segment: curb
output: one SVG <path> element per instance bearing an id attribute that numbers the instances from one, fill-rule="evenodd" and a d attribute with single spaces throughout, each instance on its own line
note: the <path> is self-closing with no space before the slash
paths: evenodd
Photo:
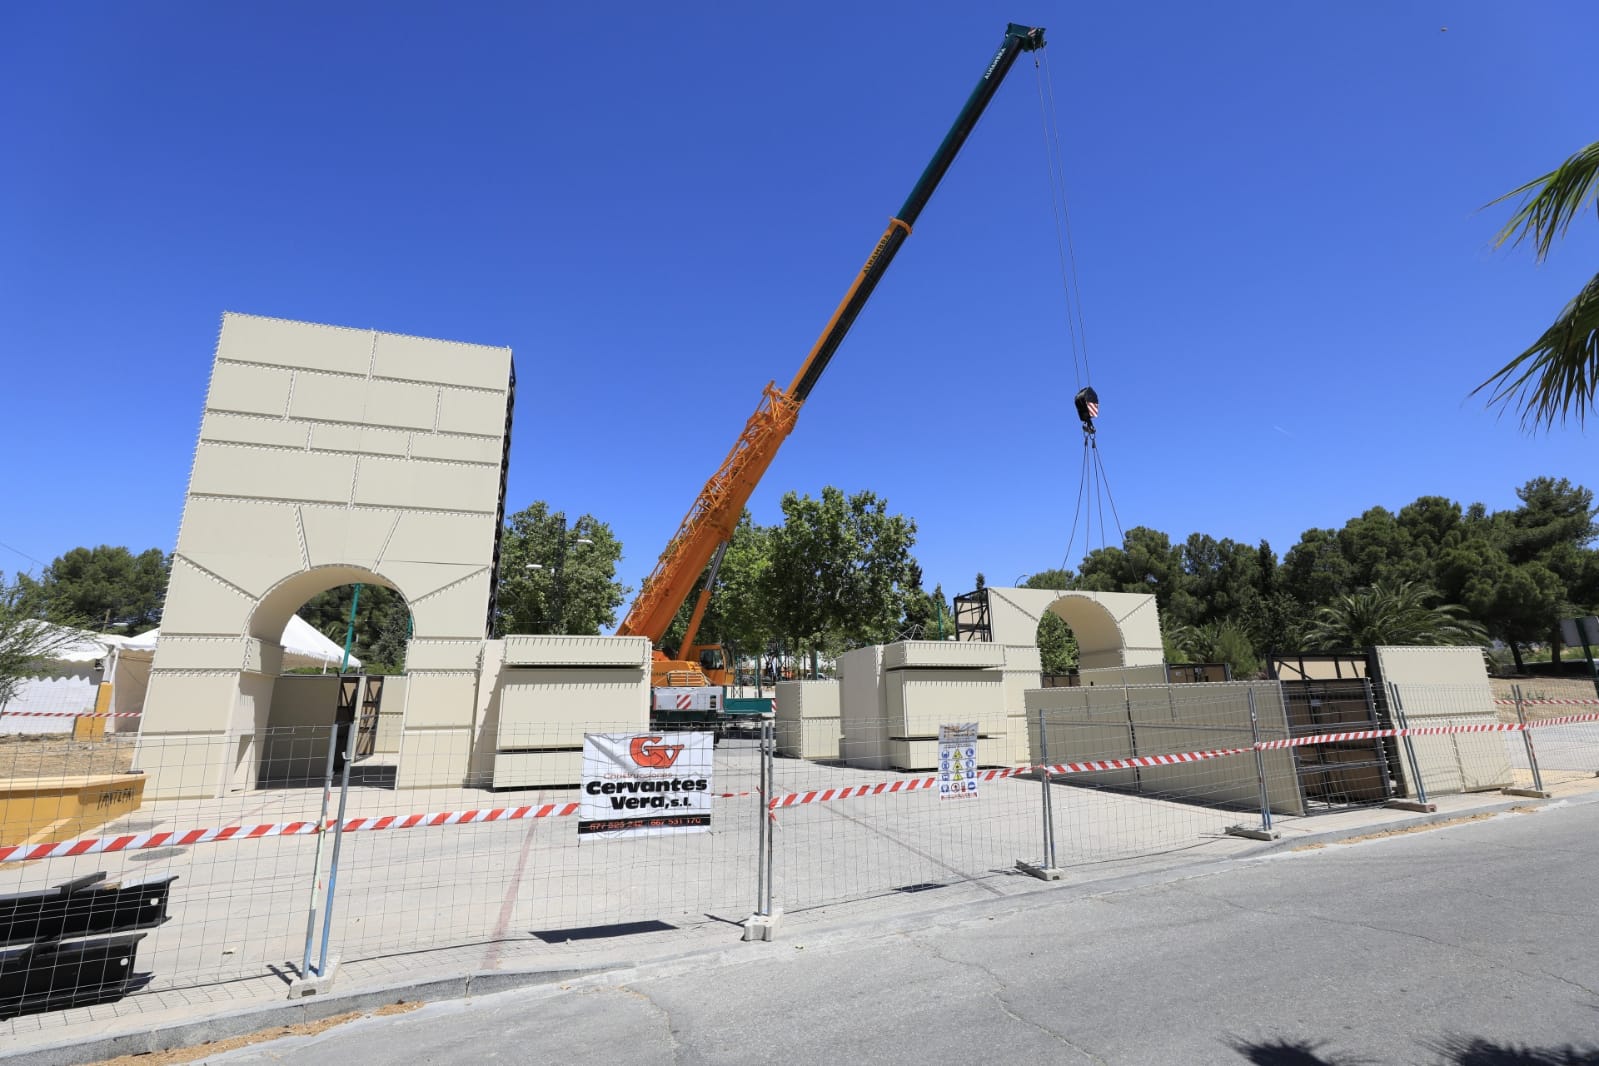
<path id="1" fill-rule="evenodd" d="M 625 965 L 572 969 L 480 972 L 348 992 L 310 999 L 257 1005 L 232 1012 L 146 1030 L 0 1052 L 0 1063 L 26 1063 L 30 1066 L 77 1066 L 125 1055 L 137 1055 L 190 1047 L 276 1028 L 311 1022 L 355 1010 L 371 1010 L 397 1002 L 460 999 L 591 976 Z"/>

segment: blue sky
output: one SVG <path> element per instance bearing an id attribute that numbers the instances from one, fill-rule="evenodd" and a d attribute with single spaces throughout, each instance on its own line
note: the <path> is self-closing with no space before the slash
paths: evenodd
<path id="1" fill-rule="evenodd" d="M 1433 493 L 1510 508 L 1515 487 L 1538 474 L 1599 483 L 1580 429 L 1528 436 L 1467 393 L 1539 333 L 1599 262 L 1599 227 L 1586 217 L 1546 265 L 1489 246 L 1506 210 L 1479 208 L 1598 137 L 1592 57 L 1599 7 L 1584 3 L 928 3 L 773 6 L 611 4 L 602 16 L 581 5 L 11 5 L 0 17 L 0 332 L 5 398 L 1 570 L 30 570 L 79 544 L 173 547 L 220 315 L 228 310 L 514 347 L 518 387 L 509 506 L 536 500 L 609 521 L 626 546 L 620 577 L 635 587 L 773 378 L 785 385 L 983 70 L 1009 20 L 1046 26 L 1093 384 L 1101 395 L 1100 448 L 1121 523 L 1290 547 L 1304 530 Z M 872 488 L 916 520 L 928 583 L 963 592 L 980 569 L 996 585 L 1063 562 L 1077 493 L 1081 447 L 1035 68 L 1021 59 L 815 392 L 751 505 L 757 521 L 776 521 L 782 492 Z"/>

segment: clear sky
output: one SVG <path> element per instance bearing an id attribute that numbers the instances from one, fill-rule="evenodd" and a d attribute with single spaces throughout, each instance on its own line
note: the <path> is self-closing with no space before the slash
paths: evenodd
<path id="1" fill-rule="evenodd" d="M 0 15 L 0 334 L 4 400 L 0 570 L 30 570 L 81 543 L 173 548 L 220 316 L 227 310 L 513 347 L 519 377 L 508 506 L 534 501 L 608 520 L 626 547 L 620 577 L 636 587 L 772 378 L 786 384 L 1013 21 L 1045 26 L 1104 462 L 1121 523 L 1290 547 L 1304 530 L 1431 494 L 1511 508 L 1516 485 L 1542 474 L 1598 485 L 1589 438 L 1574 426 L 1532 437 L 1467 393 L 1535 337 L 1599 264 L 1599 226 L 1586 216 L 1547 265 L 1489 245 L 1507 210 L 1481 206 L 1599 137 L 1593 52 L 1599 7 L 1588 0 L 1527 3 L 811 3 L 802 5 L 516 4 L 11 4 Z M 776 522 L 782 492 L 873 489 L 920 525 L 916 555 L 950 594 L 1063 563 L 1082 455 L 1036 70 L 1022 57 L 830 368 L 751 504 L 757 521 Z"/>

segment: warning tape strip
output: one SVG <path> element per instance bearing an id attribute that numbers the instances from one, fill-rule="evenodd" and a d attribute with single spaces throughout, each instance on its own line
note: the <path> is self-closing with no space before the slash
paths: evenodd
<path id="1" fill-rule="evenodd" d="M 66 712 L 20 711 L 0 710 L 0 717 L 36 717 L 59 718 L 121 718 L 140 717 L 143 712 Z"/>
<path id="2" fill-rule="evenodd" d="M 324 822 L 316 820 L 178 831 L 163 831 L 61 842 L 0 846 L 0 863 L 148 849 L 169 846 L 184 846 L 222 841 L 303 835 L 332 830 L 338 825 L 336 818 Z M 569 816 L 577 812 L 579 803 L 563 803 L 449 812 L 350 818 L 343 823 L 344 832 L 391 830 Z"/>
<path id="3" fill-rule="evenodd" d="M 1252 746 L 1090 761 L 991 769 L 979 772 L 978 781 L 990 782 L 1046 769 L 1052 776 L 1193 763 L 1253 752 L 1352 740 L 1481 732 L 1513 732 L 1548 726 L 1599 721 L 1599 714 L 1585 714 L 1521 723 L 1501 723 L 1352 731 L 1267 741 Z M 146 833 L 24 845 L 0 845 L 0 863 L 240 840 L 313 834 L 334 829 L 336 819 Z M 342 823 L 345 832 L 379 831 L 571 816 L 579 810 L 578 802 L 461 811 L 351 818 Z M 770 799 L 769 810 L 858 797 L 928 791 L 937 784 L 938 776 L 931 776 L 784 794 Z M 718 798 L 744 798 L 758 792 L 717 793 Z"/>
<path id="4" fill-rule="evenodd" d="M 1541 698 L 1539 699 L 1524 699 L 1519 701 L 1522 706 L 1530 706 L 1557 705 L 1566 706 L 1588 706 L 1599 705 L 1599 699 L 1589 698 Z M 1518 701 L 1514 699 L 1496 699 L 1494 703 L 1501 706 L 1516 706 Z"/>

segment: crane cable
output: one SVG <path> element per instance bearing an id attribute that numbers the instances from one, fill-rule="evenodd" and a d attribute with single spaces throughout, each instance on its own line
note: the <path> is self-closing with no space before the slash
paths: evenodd
<path id="1" fill-rule="evenodd" d="M 1079 397 L 1086 385 L 1093 400 L 1092 410 L 1097 418 L 1097 394 L 1092 392 L 1092 378 L 1082 297 L 1065 182 L 1064 154 L 1048 50 L 1034 53 L 1034 59 L 1057 248 L 1068 333 Z M 1084 414 L 1083 452 L 1076 508 L 1062 567 L 1069 570 L 1079 522 L 1083 522 L 1085 556 L 1092 548 L 1095 505 L 1099 511 L 1099 547 L 1108 547 L 1103 517 L 1107 500 L 1120 538 L 1125 539 L 1092 423 Z M 1090 480 L 1093 484 L 1093 494 L 1087 493 Z"/>

